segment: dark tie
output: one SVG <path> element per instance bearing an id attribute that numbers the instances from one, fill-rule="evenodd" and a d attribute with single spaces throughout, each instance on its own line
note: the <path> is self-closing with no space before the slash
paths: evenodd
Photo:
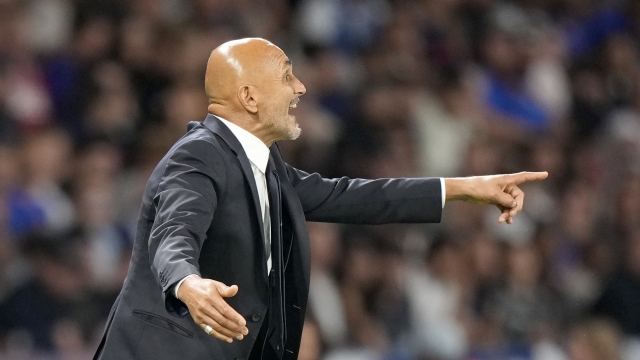
<path id="1" fill-rule="evenodd" d="M 274 164 L 274 160 L 270 157 L 267 169 L 267 182 L 269 197 L 271 224 L 271 245 L 272 269 L 269 277 L 270 285 L 270 304 L 269 308 L 271 333 L 268 339 L 276 352 L 281 357 L 284 350 L 283 347 L 286 340 L 286 323 L 284 307 L 284 293 L 285 289 L 284 278 L 284 268 L 282 256 L 282 207 L 280 183 Z"/>

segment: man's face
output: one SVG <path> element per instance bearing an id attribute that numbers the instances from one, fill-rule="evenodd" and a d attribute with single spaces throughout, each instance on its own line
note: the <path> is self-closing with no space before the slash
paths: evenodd
<path id="1" fill-rule="evenodd" d="M 275 55 L 265 60 L 266 62 L 265 80 L 261 90 L 264 100 L 260 110 L 265 123 L 273 132 L 276 137 L 281 140 L 293 140 L 299 137 L 301 130 L 298 125 L 294 116 L 289 114 L 289 110 L 295 108 L 300 96 L 306 92 L 304 85 L 294 76 L 291 62 L 281 50 L 276 48 Z"/>

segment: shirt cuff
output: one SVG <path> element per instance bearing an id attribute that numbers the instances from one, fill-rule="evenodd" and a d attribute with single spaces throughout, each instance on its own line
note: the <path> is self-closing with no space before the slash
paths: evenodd
<path id="1" fill-rule="evenodd" d="M 440 178 L 441 186 L 441 193 L 442 203 L 442 207 L 443 209 L 445 205 L 446 195 L 446 188 L 444 178 Z"/>
<path id="2" fill-rule="evenodd" d="M 178 282 L 174 287 L 172 292 L 175 298 L 179 300 L 181 300 L 178 297 L 178 290 L 180 286 L 185 280 L 189 275 L 188 275 Z"/>

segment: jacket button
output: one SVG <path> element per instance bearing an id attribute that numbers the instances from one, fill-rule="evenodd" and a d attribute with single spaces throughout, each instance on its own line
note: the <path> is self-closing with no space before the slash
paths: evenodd
<path id="1" fill-rule="evenodd" d="M 259 322 L 261 319 L 261 315 L 259 313 L 256 313 L 252 314 L 251 320 L 254 322 Z"/>

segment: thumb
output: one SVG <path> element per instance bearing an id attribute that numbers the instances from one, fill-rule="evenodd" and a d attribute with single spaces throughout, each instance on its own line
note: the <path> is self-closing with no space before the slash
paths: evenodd
<path id="1" fill-rule="evenodd" d="M 223 297 L 232 297 L 236 295 L 238 291 L 238 286 L 236 285 L 228 286 L 223 283 L 219 282 L 216 285 L 218 289 L 219 294 Z"/>
<path id="2" fill-rule="evenodd" d="M 508 209 L 510 209 L 516 206 L 516 202 L 514 198 L 510 195 L 504 192 L 501 191 L 496 194 L 494 201 L 498 204 Z"/>

